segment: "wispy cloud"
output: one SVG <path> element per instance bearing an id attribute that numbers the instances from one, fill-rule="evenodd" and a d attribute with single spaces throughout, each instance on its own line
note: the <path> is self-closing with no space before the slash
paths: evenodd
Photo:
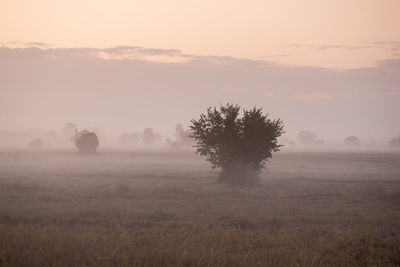
<path id="1" fill-rule="evenodd" d="M 37 42 L 31 41 L 33 42 L 26 42 L 12 41 L 7 43 L 6 42 L 5 46 L 16 47 L 25 48 L 30 47 L 47 48 L 51 47 L 51 45 L 47 43 L 41 42 Z"/>
<path id="2" fill-rule="evenodd" d="M 400 45 L 400 41 L 379 41 L 375 42 L 371 42 L 371 44 L 384 45 Z"/>
<path id="3" fill-rule="evenodd" d="M 291 56 L 288 54 L 275 54 L 271 55 L 267 55 L 255 57 L 260 59 L 271 58 L 279 58 Z"/>
<path id="4" fill-rule="evenodd" d="M 331 50 L 335 49 L 340 50 L 358 50 L 374 48 L 373 46 L 369 45 L 354 45 L 334 44 L 328 44 L 320 45 L 304 44 L 295 43 L 288 45 L 288 47 L 299 48 L 306 48 L 320 50 Z"/>
<path id="5" fill-rule="evenodd" d="M 194 58 L 194 56 L 182 53 L 182 51 L 175 49 L 165 49 L 147 48 L 136 46 L 119 46 L 110 48 L 102 49 L 97 49 L 97 56 L 104 59 L 117 59 L 115 60 L 130 59 L 143 60 L 161 62 L 185 62 Z"/>
<path id="6" fill-rule="evenodd" d="M 49 44 L 42 42 L 23 42 L 25 43 L 21 43 L 27 46 L 41 47 L 45 48 L 46 47 L 50 47 L 50 44 Z"/>
<path id="7" fill-rule="evenodd" d="M 347 48 L 346 46 L 342 45 L 322 45 L 320 46 L 315 46 L 316 49 L 321 50 L 336 49 L 343 49 Z"/>
<path id="8" fill-rule="evenodd" d="M 388 94 L 396 96 L 400 96 L 400 89 L 396 90 L 393 90 Z"/>
<path id="9" fill-rule="evenodd" d="M 74 55 L 88 55 L 107 60 L 124 60 L 126 59 L 139 60 L 161 62 L 171 63 L 172 62 L 184 62 L 196 58 L 194 55 L 184 54 L 181 50 L 175 49 L 146 48 L 138 46 L 119 46 L 107 48 L 80 47 L 66 48 L 59 48 L 53 47 L 49 44 L 42 42 L 27 42 L 11 41 L 13 42 L 3 43 L 2 47 L 21 49 L 30 48 L 38 48 L 43 50 L 43 53 L 45 50 L 62 51 Z"/>
<path id="10" fill-rule="evenodd" d="M 400 58 L 396 58 L 398 59 L 389 59 L 382 61 L 381 61 L 377 64 L 383 69 L 398 72 L 400 72 Z"/>
<path id="11" fill-rule="evenodd" d="M 316 47 L 318 48 L 316 49 L 320 50 L 335 49 L 352 50 L 356 50 L 367 49 L 372 48 L 372 46 L 362 45 L 352 45 L 354 46 L 346 45 L 324 45 Z"/>

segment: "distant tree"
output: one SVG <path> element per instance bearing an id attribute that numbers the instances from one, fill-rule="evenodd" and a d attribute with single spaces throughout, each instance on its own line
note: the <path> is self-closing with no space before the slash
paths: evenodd
<path id="1" fill-rule="evenodd" d="M 360 142 L 358 138 L 359 137 L 354 136 L 350 136 L 346 138 L 345 137 L 344 144 L 347 145 L 352 145 L 350 146 L 359 145 L 360 143 Z"/>
<path id="2" fill-rule="evenodd" d="M 307 131 L 303 131 L 298 134 L 298 142 L 302 144 L 306 144 L 307 145 L 312 144 L 316 142 L 316 137 L 317 137 L 315 133 Z"/>
<path id="3" fill-rule="evenodd" d="M 172 147 L 177 148 L 187 147 L 191 147 L 194 145 L 194 141 L 190 134 L 192 134 L 191 129 L 185 129 L 181 124 L 177 124 L 175 128 L 175 141 L 173 141 L 168 138 L 167 140 L 167 144 Z"/>
<path id="4" fill-rule="evenodd" d="M 155 136 L 154 132 L 152 128 L 147 128 L 145 129 L 144 129 L 142 137 L 143 143 L 147 145 L 151 145 L 153 144 L 155 140 Z"/>
<path id="5" fill-rule="evenodd" d="M 98 137 L 97 136 L 94 132 L 90 132 L 86 130 L 83 130 L 79 132 L 71 139 L 74 141 L 75 145 L 78 149 L 78 152 L 81 153 L 89 154 L 96 153 L 99 145 Z"/>
<path id="6" fill-rule="evenodd" d="M 99 142 L 104 143 L 107 139 L 107 138 L 103 130 L 99 127 L 95 126 L 95 127 L 89 129 L 89 131 L 95 133 L 97 135 Z"/>
<path id="7" fill-rule="evenodd" d="M 175 136 L 179 146 L 186 147 L 192 147 L 194 144 L 193 139 L 191 136 L 191 129 L 186 129 L 180 124 L 178 124 L 175 129 Z"/>
<path id="8" fill-rule="evenodd" d="M 279 119 L 271 120 L 267 118 L 268 114 L 264 116 L 261 108 L 254 108 L 250 110 L 243 110 L 243 116 L 239 118 L 240 108 L 238 105 L 228 104 L 217 109 L 209 107 L 206 114 L 201 114 L 199 119 L 191 121 L 192 136 L 196 142 L 196 152 L 203 156 L 207 156 L 207 160 L 212 163 L 212 168 L 221 167 L 220 181 L 238 184 L 251 184 L 259 181 L 259 174 L 268 159 L 272 157 L 272 152 L 277 152 L 281 146 L 277 140 L 283 133 L 283 122 Z"/>
<path id="9" fill-rule="evenodd" d="M 283 137 L 279 139 L 279 143 L 280 143 L 285 146 L 294 146 L 295 144 L 295 142 L 290 140 L 291 139 L 285 138 L 287 137 Z"/>
<path id="10" fill-rule="evenodd" d="M 399 136 L 397 137 L 396 137 L 390 140 L 388 144 L 389 144 L 389 146 L 396 148 L 400 148 L 400 136 Z"/>
<path id="11" fill-rule="evenodd" d="M 53 146 L 59 144 L 62 139 L 62 136 L 60 136 L 53 130 L 45 132 L 42 136 L 43 143 L 48 146 Z"/>
<path id="12" fill-rule="evenodd" d="M 124 133 L 117 139 L 117 143 L 121 145 L 126 145 L 130 146 L 132 145 L 136 145 L 139 143 L 140 139 L 138 134 L 136 133 Z"/>
<path id="13" fill-rule="evenodd" d="M 40 150 L 42 147 L 42 140 L 38 138 L 36 139 L 35 139 L 28 143 L 28 148 L 32 150 Z"/>
<path id="14" fill-rule="evenodd" d="M 318 145 L 320 145 L 324 144 L 325 141 L 322 139 L 316 139 L 314 143 Z"/>
<path id="15" fill-rule="evenodd" d="M 156 132 L 154 134 L 154 142 L 160 144 L 162 141 L 162 135 L 160 133 Z"/>
<path id="16" fill-rule="evenodd" d="M 74 124 L 69 122 L 70 123 L 68 123 L 64 126 L 63 131 L 64 137 L 68 140 L 76 134 L 77 128 Z"/>

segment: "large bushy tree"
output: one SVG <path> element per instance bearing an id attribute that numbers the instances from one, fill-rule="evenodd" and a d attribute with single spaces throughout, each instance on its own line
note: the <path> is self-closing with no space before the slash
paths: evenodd
<path id="1" fill-rule="evenodd" d="M 268 114 L 264 115 L 261 108 L 254 108 L 250 110 L 243 110 L 243 116 L 239 117 L 241 108 L 238 105 L 228 104 L 217 109 L 217 108 L 208 107 L 206 114 L 201 114 L 199 119 L 191 121 L 192 136 L 196 142 L 195 148 L 197 153 L 201 155 L 207 156 L 207 160 L 212 163 L 212 168 L 220 167 L 222 169 L 220 177 L 221 181 L 239 184 L 250 184 L 259 181 L 259 174 L 268 159 L 272 157 L 272 152 L 277 152 L 281 146 L 278 143 L 278 138 L 284 133 L 283 128 L 283 122 L 279 119 L 269 119 Z"/>

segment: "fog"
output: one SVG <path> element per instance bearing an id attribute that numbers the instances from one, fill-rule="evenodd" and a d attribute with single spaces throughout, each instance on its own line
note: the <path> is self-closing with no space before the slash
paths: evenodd
<path id="1" fill-rule="evenodd" d="M 280 118 L 285 122 L 286 138 L 296 141 L 298 133 L 305 131 L 315 132 L 326 144 L 341 144 L 347 136 L 357 136 L 362 144 L 386 144 L 400 133 L 400 93 L 400 64 L 398 59 L 390 59 L 376 63 L 375 67 L 347 70 L 340 70 L 311 67 L 297 67 L 260 60 L 249 60 L 230 57 L 201 56 L 185 54 L 178 50 L 143 48 L 139 47 L 89 48 L 50 48 L 30 47 L 14 48 L 3 46 L 0 50 L 0 129 L 20 133 L 44 132 L 54 131 L 59 135 L 66 122 L 74 122 L 80 129 L 99 128 L 112 144 L 122 134 L 142 131 L 146 128 L 152 128 L 165 139 L 173 137 L 176 124 L 180 123 L 185 127 L 209 106 L 216 106 L 230 102 L 237 103 L 245 108 L 262 107 L 273 118 Z M 30 138 L 40 138 L 34 134 L 30 134 Z M 0 143 L 5 144 L 3 137 Z"/>
<path id="2" fill-rule="evenodd" d="M 27 266 L 192 266 L 297 266 L 301 261 L 304 265 L 361 266 L 397 265 L 398 261 L 399 228 L 400 156 L 399 92 L 400 70 L 398 60 L 381 61 L 371 68 L 343 70 L 288 66 L 271 62 L 224 57 L 188 55 L 173 49 L 152 49 L 139 47 L 89 48 L 12 48 L 2 46 L 0 53 L 0 263 Z M 206 107 L 224 105 L 229 102 L 239 104 L 243 109 L 230 105 L 222 107 L 234 113 L 220 113 L 222 120 L 212 118 Z M 255 106 L 262 107 L 264 111 L 249 110 Z"/>
<path id="3" fill-rule="evenodd" d="M 400 69 L 399 0 L 308 0 L 300 1 L 156 0 L 152 1 L 104 0 L 0 0 L 0 266 L 219 266 L 223 267 L 248 266 L 400 266 Z"/>

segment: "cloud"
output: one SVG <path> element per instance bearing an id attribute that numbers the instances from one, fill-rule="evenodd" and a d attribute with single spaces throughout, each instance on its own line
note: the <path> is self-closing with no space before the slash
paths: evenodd
<path id="1" fill-rule="evenodd" d="M 272 55 L 267 55 L 255 57 L 258 58 L 262 59 L 267 58 L 278 58 L 291 56 L 288 54 L 274 54 Z"/>
<path id="2" fill-rule="evenodd" d="M 176 49 L 162 49 L 146 48 L 135 46 L 116 46 L 118 47 L 114 47 L 105 49 L 98 49 L 99 51 L 107 53 L 114 55 L 118 55 L 120 56 L 134 54 L 150 55 L 151 56 L 157 55 L 178 56 L 186 56 L 180 50 Z"/>
<path id="3" fill-rule="evenodd" d="M 41 42 L 25 42 L 13 41 L 5 44 L 5 46 L 15 47 L 20 48 L 25 48 L 34 47 L 43 48 L 47 48 L 51 47 L 51 45 L 47 43 Z"/>
<path id="4" fill-rule="evenodd" d="M 400 96 L 400 89 L 396 90 L 392 90 L 390 93 L 390 95 L 399 96 Z"/>
<path id="5" fill-rule="evenodd" d="M 358 50 L 374 48 L 373 46 L 369 45 L 351 45 L 335 44 L 315 45 L 307 44 L 303 44 L 293 43 L 295 44 L 290 44 L 289 47 L 300 48 L 306 48 L 320 50 L 320 51 L 327 50 Z"/>
<path id="6" fill-rule="evenodd" d="M 323 46 L 318 46 L 317 49 L 320 50 L 336 49 L 351 50 L 359 50 L 372 48 L 372 46 L 354 45 L 353 46 L 347 45 L 321 45 Z"/>
<path id="7" fill-rule="evenodd" d="M 138 46 L 119 46 L 107 48 L 92 48 L 84 47 L 62 48 L 52 48 L 50 44 L 39 42 L 20 42 L 14 41 L 2 45 L 4 48 L 25 49 L 38 48 L 42 50 L 41 52 L 46 53 L 52 51 L 56 53 L 61 51 L 73 55 L 88 55 L 107 60 L 122 60 L 126 59 L 151 61 L 168 63 L 175 62 L 184 62 L 196 58 L 196 56 L 182 53 L 182 51 L 175 49 L 168 49 L 146 48 Z"/>
<path id="8" fill-rule="evenodd" d="M 398 72 L 400 72 L 400 58 L 392 58 L 394 59 L 389 59 L 383 60 L 378 62 L 378 65 L 381 69 L 386 70 Z"/>
<path id="9" fill-rule="evenodd" d="M 50 47 L 50 44 L 49 44 L 42 42 L 23 42 L 25 43 L 21 43 L 26 46 L 40 47 L 47 48 L 45 47 Z"/>
<path id="10" fill-rule="evenodd" d="M 203 112 L 206 107 L 228 102 L 239 103 L 243 108 L 261 107 L 272 115 L 284 119 L 289 136 L 305 128 L 316 130 L 326 139 L 344 129 L 353 129 L 354 134 L 364 138 L 384 138 L 400 131 L 399 125 L 392 123 L 400 112 L 399 98 L 387 93 L 400 87 L 400 74 L 394 70 L 399 67 L 399 59 L 394 58 L 383 61 L 372 67 L 339 71 L 325 68 L 285 65 L 266 60 L 239 59 L 232 57 L 185 55 L 182 51 L 173 49 L 156 49 L 131 46 L 108 48 L 12 48 L 2 46 L 0 50 L 0 122 L 1 128 L 38 128 L 57 127 L 71 120 L 81 125 L 98 125 L 113 131 L 139 130 L 152 125 L 161 131 L 173 128 L 177 121 L 188 122 Z M 185 58 L 187 61 L 161 62 L 157 57 L 164 57 L 171 60 Z M 107 60 L 97 55 L 101 52 L 114 55 Z"/>
<path id="11" fill-rule="evenodd" d="M 333 97 L 332 97 L 326 93 L 320 92 L 314 92 L 310 93 L 305 93 L 292 95 L 291 98 L 296 100 L 305 101 L 329 101 L 333 100 Z"/>
<path id="12" fill-rule="evenodd" d="M 400 41 L 378 41 L 376 42 L 371 42 L 371 44 L 378 45 L 396 46 L 400 45 Z"/>
<path id="13" fill-rule="evenodd" d="M 320 45 L 322 46 L 317 46 L 315 47 L 319 50 L 337 49 L 340 49 L 347 48 L 346 46 L 342 45 Z"/>
<path id="14" fill-rule="evenodd" d="M 371 45 L 373 45 L 373 48 L 384 49 L 388 50 L 392 52 L 393 56 L 397 56 L 399 55 L 400 47 L 400 41 L 382 41 L 380 42 L 371 42 Z"/>
<path id="15" fill-rule="evenodd" d="M 175 49 L 165 49 L 147 48 L 136 46 L 118 46 L 110 48 L 102 49 L 96 49 L 96 53 L 97 57 L 104 59 L 108 59 L 121 60 L 126 59 L 143 60 L 161 62 L 167 63 L 178 62 L 186 62 L 194 58 L 192 55 L 184 54 L 179 50 Z"/>

